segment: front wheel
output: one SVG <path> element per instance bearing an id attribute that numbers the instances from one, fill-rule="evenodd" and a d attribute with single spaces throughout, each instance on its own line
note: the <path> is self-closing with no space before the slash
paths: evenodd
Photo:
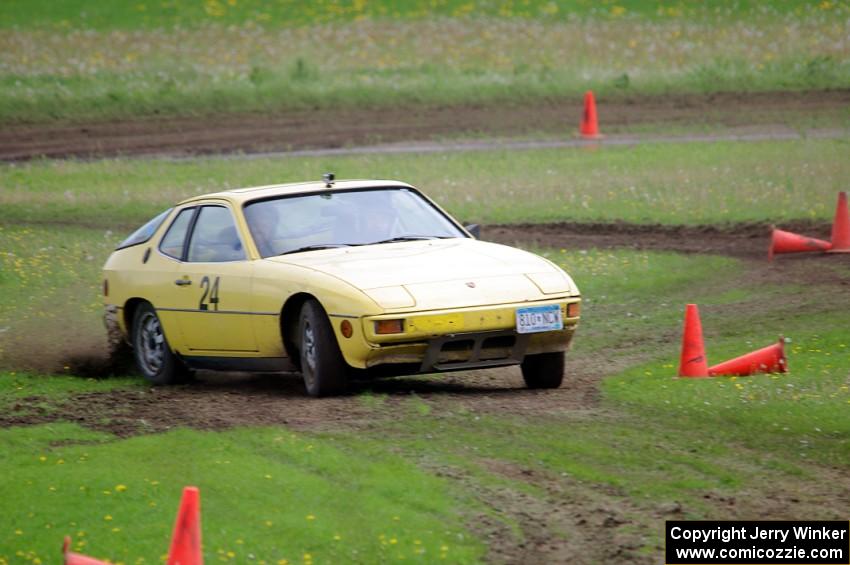
<path id="1" fill-rule="evenodd" d="M 345 392 L 348 382 L 348 367 L 343 358 L 328 318 L 324 310 L 316 300 L 309 300 L 303 305 L 299 318 L 299 334 L 300 338 L 299 349 L 301 368 L 307 392 L 310 396 L 317 397 L 336 395 Z"/>
<path id="2" fill-rule="evenodd" d="M 521 364 L 521 369 L 523 377 L 527 387 L 533 389 L 546 389 L 557 388 L 562 384 L 565 362 L 564 364 L 565 352 L 551 352 L 525 356 Z"/>
<path id="3" fill-rule="evenodd" d="M 153 384 L 161 385 L 170 384 L 182 381 L 187 373 L 171 350 L 164 333 L 162 326 L 154 309 L 150 304 L 145 303 L 139 306 L 134 315 L 132 335 L 132 344 L 136 365 L 144 377 Z"/>

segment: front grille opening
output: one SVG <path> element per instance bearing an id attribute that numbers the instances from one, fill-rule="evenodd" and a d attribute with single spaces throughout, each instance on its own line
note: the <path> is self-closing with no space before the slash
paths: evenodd
<path id="1" fill-rule="evenodd" d="M 444 343 L 442 347 L 442 351 L 447 351 L 460 352 L 467 351 L 471 352 L 473 350 L 475 341 L 471 340 L 458 340 Z"/>
<path id="2" fill-rule="evenodd" d="M 459 339 L 461 340 L 450 341 L 443 344 L 439 352 L 438 357 L 439 363 L 448 363 L 467 362 L 471 361 L 475 345 L 475 341 L 470 339 Z"/>
<path id="3" fill-rule="evenodd" d="M 517 338 L 513 335 L 503 335 L 486 338 L 483 342 L 479 357 L 481 361 L 504 359 L 510 357 Z"/>
<path id="4" fill-rule="evenodd" d="M 502 335 L 504 336 L 499 336 L 487 338 L 483 341 L 482 349 L 499 348 L 512 348 L 516 341 L 516 337 L 512 335 Z"/>
<path id="5" fill-rule="evenodd" d="M 474 367 L 497 366 L 503 364 L 511 364 L 520 362 L 526 348 L 527 336 L 518 335 L 513 332 L 484 332 L 461 335 L 455 335 L 436 338 L 430 342 L 421 370 L 427 371 L 433 368 L 440 370 L 448 370 L 461 369 L 467 366 Z"/>

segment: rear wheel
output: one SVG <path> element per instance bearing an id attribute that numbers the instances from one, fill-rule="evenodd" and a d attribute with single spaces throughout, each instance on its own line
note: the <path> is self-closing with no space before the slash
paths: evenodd
<path id="1" fill-rule="evenodd" d="M 307 392 L 310 396 L 318 397 L 336 395 L 345 392 L 348 382 L 348 367 L 343 358 L 328 318 L 324 310 L 317 301 L 310 299 L 303 304 L 299 318 L 299 349 L 301 368 Z"/>
<path id="2" fill-rule="evenodd" d="M 132 343 L 136 366 L 145 378 L 154 384 L 163 385 L 187 381 L 191 376 L 191 372 L 185 368 L 173 353 L 166 339 L 162 326 L 154 309 L 149 303 L 139 305 L 134 315 L 132 335 Z"/>
<path id="3" fill-rule="evenodd" d="M 551 352 L 526 356 L 521 364 L 521 369 L 523 377 L 527 387 L 533 389 L 545 389 L 558 388 L 563 381 L 565 352 Z"/>

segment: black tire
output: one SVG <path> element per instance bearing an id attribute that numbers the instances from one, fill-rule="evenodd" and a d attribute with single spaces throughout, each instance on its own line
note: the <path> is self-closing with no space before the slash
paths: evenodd
<path id="1" fill-rule="evenodd" d="M 348 389 L 348 366 L 343 358 L 328 318 L 322 306 L 314 299 L 305 301 L 299 316 L 298 331 L 298 346 L 302 373 L 307 393 L 315 398 L 342 394 Z"/>
<path id="2" fill-rule="evenodd" d="M 191 373 L 185 369 L 173 353 L 167 341 L 160 322 L 153 307 L 148 302 L 138 306 L 134 314 L 131 338 L 136 366 L 141 374 L 153 384 L 164 385 L 184 382 Z"/>
<path id="3" fill-rule="evenodd" d="M 521 369 L 523 377 L 527 387 L 531 389 L 549 389 L 558 388 L 562 384 L 565 364 L 565 352 L 551 352 L 526 356 L 521 364 Z"/>

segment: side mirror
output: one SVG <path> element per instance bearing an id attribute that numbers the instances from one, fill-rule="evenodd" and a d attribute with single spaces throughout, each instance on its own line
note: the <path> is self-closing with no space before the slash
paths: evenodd
<path id="1" fill-rule="evenodd" d="M 481 235 L 481 228 L 480 224 L 467 224 L 463 227 L 476 239 L 480 239 Z"/>

